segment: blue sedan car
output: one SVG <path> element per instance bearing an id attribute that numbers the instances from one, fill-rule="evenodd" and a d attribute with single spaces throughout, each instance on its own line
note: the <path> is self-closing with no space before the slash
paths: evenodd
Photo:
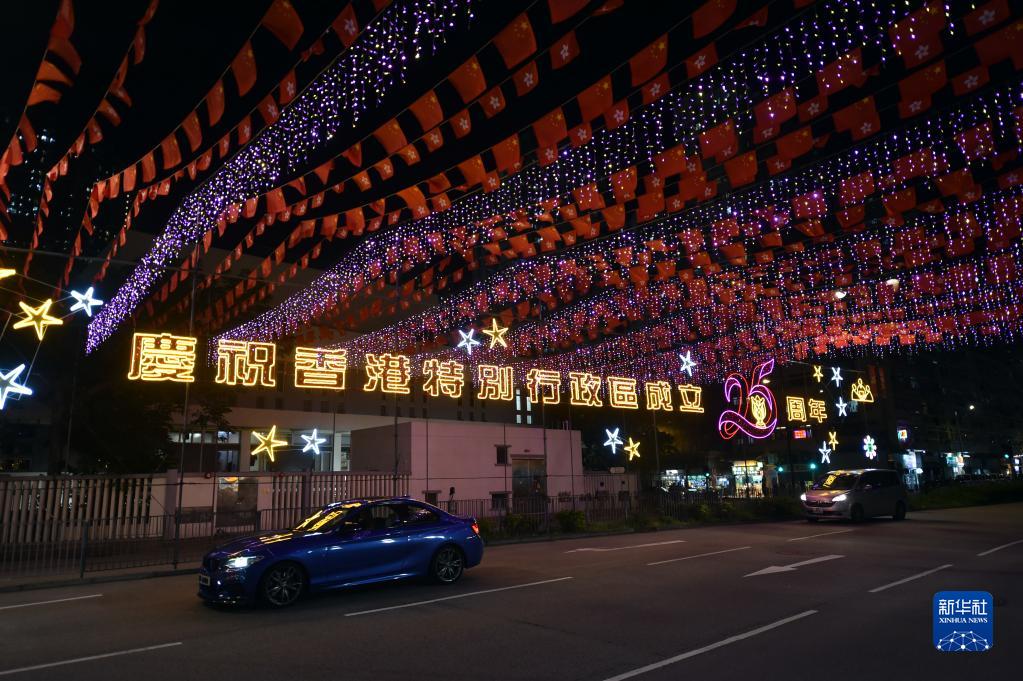
<path id="1" fill-rule="evenodd" d="M 428 577 L 445 584 L 457 582 L 465 569 L 480 564 L 484 546 L 475 519 L 457 517 L 431 505 L 405 498 L 381 500 L 352 500 L 333 503 L 311 515 L 291 530 L 237 539 L 208 553 L 204 558 L 199 573 L 199 597 L 211 603 L 249 603 L 261 600 L 276 608 L 292 604 L 305 592 L 339 588 L 411 577 Z"/>

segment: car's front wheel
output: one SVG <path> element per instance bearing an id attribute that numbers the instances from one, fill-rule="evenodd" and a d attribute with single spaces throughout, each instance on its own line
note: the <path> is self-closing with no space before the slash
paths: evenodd
<path id="1" fill-rule="evenodd" d="M 291 605 L 299 599 L 305 587 L 305 573 L 296 563 L 284 562 L 271 567 L 264 576 L 261 585 L 261 595 L 264 601 L 273 607 L 279 608 Z"/>
<path id="2" fill-rule="evenodd" d="M 431 575 L 435 581 L 446 584 L 450 584 L 456 582 L 462 575 L 464 571 L 464 558 L 460 550 L 453 546 L 444 546 L 435 554 L 431 564 Z"/>

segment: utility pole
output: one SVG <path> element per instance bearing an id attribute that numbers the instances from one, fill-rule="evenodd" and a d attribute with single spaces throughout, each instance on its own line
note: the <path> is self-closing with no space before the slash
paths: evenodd
<path id="1" fill-rule="evenodd" d="M 182 432 L 178 471 L 178 487 L 177 502 L 175 506 L 175 528 L 174 537 L 173 568 L 177 569 L 180 557 L 180 542 L 181 508 L 183 501 L 184 467 L 185 451 L 189 428 L 188 425 L 190 388 L 190 383 L 186 382 L 184 386 L 184 399 L 182 421 Z M 190 308 L 188 336 L 193 336 L 194 329 L 195 291 L 197 273 L 194 269 L 191 274 Z"/>

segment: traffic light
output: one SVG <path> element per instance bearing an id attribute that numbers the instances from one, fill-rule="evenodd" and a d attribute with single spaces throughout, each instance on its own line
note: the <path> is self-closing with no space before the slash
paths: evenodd
<path id="1" fill-rule="evenodd" d="M 816 470 L 817 466 L 817 464 L 813 462 L 812 461 L 809 465 L 809 468 L 811 471 Z"/>
<path id="2" fill-rule="evenodd" d="M 778 467 L 777 468 L 777 472 L 780 473 L 784 473 L 784 467 L 780 466 Z"/>

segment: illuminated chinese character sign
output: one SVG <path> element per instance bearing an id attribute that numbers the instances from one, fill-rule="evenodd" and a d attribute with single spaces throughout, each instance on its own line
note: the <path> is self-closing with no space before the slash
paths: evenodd
<path id="1" fill-rule="evenodd" d="M 743 374 L 733 373 L 726 378 L 724 385 L 725 400 L 730 403 L 736 398 L 737 402 L 735 409 L 725 409 L 721 414 L 718 421 L 718 431 L 723 439 L 730 439 L 741 432 L 752 438 L 761 439 L 772 434 L 777 424 L 777 409 L 774 395 L 762 381 L 773 371 L 774 363 L 773 359 L 756 366 L 748 382 Z"/>

